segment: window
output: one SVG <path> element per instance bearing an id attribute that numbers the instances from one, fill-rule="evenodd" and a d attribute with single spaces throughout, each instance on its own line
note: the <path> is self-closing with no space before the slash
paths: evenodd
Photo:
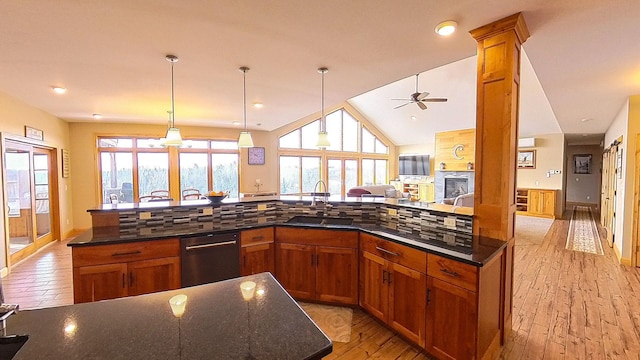
<path id="1" fill-rule="evenodd" d="M 388 159 L 389 147 L 344 109 L 339 109 L 326 115 L 326 127 L 331 145 L 325 149 L 319 149 L 315 146 L 320 125 L 319 118 L 313 121 L 289 132 L 279 138 L 280 159 L 279 163 L 280 179 L 280 194 L 300 194 L 312 192 L 317 180 L 324 179 L 331 194 L 344 196 L 351 187 L 364 184 L 386 184 L 388 177 Z"/>
<path id="2" fill-rule="evenodd" d="M 107 203 L 116 201 L 127 203 L 137 202 L 143 197 L 160 194 L 178 200 L 182 200 L 182 191 L 188 189 L 197 189 L 202 195 L 211 190 L 228 191 L 231 197 L 238 197 L 239 193 L 239 152 L 236 141 L 212 140 L 197 139 L 184 141 L 184 146 L 180 148 L 163 148 L 157 139 L 147 138 L 133 138 L 99 137 L 97 142 L 98 148 L 102 202 Z M 170 179 L 179 179 L 177 184 L 170 183 Z"/>

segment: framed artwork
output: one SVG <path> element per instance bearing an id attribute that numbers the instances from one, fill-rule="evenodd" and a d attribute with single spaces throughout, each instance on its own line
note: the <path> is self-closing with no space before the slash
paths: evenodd
<path id="1" fill-rule="evenodd" d="M 265 148 L 263 147 L 250 147 L 252 148 L 248 148 L 248 164 L 251 165 L 264 165 L 265 163 Z"/>
<path id="2" fill-rule="evenodd" d="M 535 169 L 536 165 L 536 150 L 519 150 L 518 152 L 517 165 L 518 168 L 531 169 Z"/>
<path id="3" fill-rule="evenodd" d="M 573 156 L 574 160 L 574 174 L 589 174 L 592 172 L 591 168 L 592 154 L 577 154 Z"/>
<path id="4" fill-rule="evenodd" d="M 43 141 L 44 139 L 44 135 L 42 130 L 37 129 L 27 126 L 25 126 L 25 137 L 29 138 Z"/>

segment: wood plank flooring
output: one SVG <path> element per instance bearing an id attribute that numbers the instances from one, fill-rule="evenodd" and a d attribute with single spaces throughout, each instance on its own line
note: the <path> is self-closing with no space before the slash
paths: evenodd
<path id="1" fill-rule="evenodd" d="M 605 256 L 564 250 L 569 224 L 568 216 L 562 220 L 556 220 L 541 245 L 516 245 L 514 284 L 514 308 L 513 331 L 502 350 L 501 359 L 640 359 L 640 269 L 619 265 L 612 249 L 604 244 Z M 16 266 L 3 281 L 6 302 L 17 303 L 24 309 L 73 304 L 70 250 L 63 241 L 51 245 Z M 409 344 L 362 310 L 354 309 L 352 334 L 350 343 L 334 343 L 334 351 L 326 359 L 433 359 Z"/>

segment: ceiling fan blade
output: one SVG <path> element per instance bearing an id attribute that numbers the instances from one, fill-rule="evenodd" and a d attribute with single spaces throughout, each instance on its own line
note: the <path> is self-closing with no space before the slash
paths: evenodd
<path id="1" fill-rule="evenodd" d="M 423 110 L 426 110 L 427 108 L 427 107 L 423 102 L 419 101 L 417 102 L 416 102 L 419 107 Z"/>
<path id="2" fill-rule="evenodd" d="M 395 107 L 392 109 L 397 109 L 401 107 L 405 106 L 412 103 L 413 102 L 408 102 L 403 104 L 402 104 Z"/>
<path id="3" fill-rule="evenodd" d="M 427 92 L 423 92 L 421 93 L 420 93 L 416 96 L 416 100 L 419 101 L 424 99 L 431 93 Z"/>
<path id="4" fill-rule="evenodd" d="M 427 98 L 429 99 L 424 99 L 420 101 L 427 102 L 446 102 L 449 100 L 446 98 Z"/>
<path id="5" fill-rule="evenodd" d="M 398 100 L 407 101 L 411 101 L 414 99 L 406 98 L 393 98 L 390 100 Z"/>

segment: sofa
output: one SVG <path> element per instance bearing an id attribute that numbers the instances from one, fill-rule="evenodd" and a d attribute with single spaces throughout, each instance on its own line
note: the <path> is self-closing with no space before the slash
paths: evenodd
<path id="1" fill-rule="evenodd" d="M 363 186 L 357 186 L 349 189 L 347 193 L 347 197 L 376 197 L 399 198 L 404 197 L 403 193 L 396 190 L 396 188 L 392 185 L 367 185 Z"/>

